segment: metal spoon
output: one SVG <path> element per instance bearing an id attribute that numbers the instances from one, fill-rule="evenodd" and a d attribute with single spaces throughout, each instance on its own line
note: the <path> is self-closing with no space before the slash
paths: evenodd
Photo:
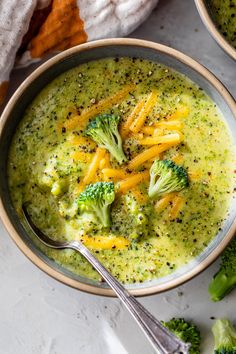
<path id="1" fill-rule="evenodd" d="M 189 352 L 190 344 L 183 342 L 175 336 L 167 329 L 128 292 L 109 272 L 80 241 L 64 242 L 56 241 L 50 238 L 35 226 L 27 210 L 26 205 L 22 206 L 23 213 L 28 224 L 37 238 L 47 246 L 56 249 L 65 249 L 67 248 L 75 250 L 81 253 L 98 272 L 112 289 L 123 303 L 139 325 L 150 341 L 158 354 L 188 354 Z"/>

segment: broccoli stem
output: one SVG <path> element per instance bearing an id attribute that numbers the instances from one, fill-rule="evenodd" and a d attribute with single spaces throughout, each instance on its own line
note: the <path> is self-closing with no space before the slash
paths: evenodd
<path id="1" fill-rule="evenodd" d="M 127 161 L 127 159 L 123 151 L 122 144 L 122 142 L 119 136 L 117 136 L 118 144 L 116 145 L 109 145 L 109 149 L 108 149 L 112 156 L 117 160 L 119 164 L 121 164 Z"/>
<path id="2" fill-rule="evenodd" d="M 181 166 L 176 165 L 173 161 L 169 160 L 155 160 L 152 165 L 150 171 L 150 182 L 149 187 L 148 194 L 150 198 L 156 198 L 163 194 L 181 190 L 189 186 L 189 183 L 187 171 Z"/>
<path id="3" fill-rule="evenodd" d="M 228 271 L 223 268 L 218 272 L 216 273 L 211 282 L 209 286 L 209 293 L 211 297 L 212 301 L 219 301 L 224 298 L 226 294 L 230 292 L 236 285 L 236 273 L 232 270 L 233 271 Z"/>
<path id="4" fill-rule="evenodd" d="M 159 195 L 159 194 L 163 194 L 165 191 L 168 187 L 167 183 L 172 174 L 168 173 L 164 176 L 159 177 L 159 178 L 155 183 L 155 178 L 151 176 L 151 183 L 155 184 L 149 192 L 149 197 L 152 198 L 153 198 Z M 158 192 L 161 191 L 161 193 Z"/>
<path id="5" fill-rule="evenodd" d="M 109 208 L 108 206 L 104 207 L 99 207 L 101 208 L 94 207 L 94 211 L 104 227 L 110 227 L 111 225 L 111 219 L 110 215 Z"/>
<path id="6" fill-rule="evenodd" d="M 127 161 L 127 159 L 123 151 L 122 140 L 118 130 L 118 125 L 120 118 L 119 116 L 106 114 L 101 114 L 103 115 L 99 115 L 89 123 L 86 129 L 85 134 L 93 139 L 99 146 L 104 148 L 108 150 L 115 159 L 121 164 Z"/>
<path id="7" fill-rule="evenodd" d="M 212 328 L 213 336 L 214 334 L 215 348 L 215 353 L 226 353 L 224 354 L 231 353 L 236 353 L 236 331 L 229 320 L 227 319 L 217 319 Z"/>

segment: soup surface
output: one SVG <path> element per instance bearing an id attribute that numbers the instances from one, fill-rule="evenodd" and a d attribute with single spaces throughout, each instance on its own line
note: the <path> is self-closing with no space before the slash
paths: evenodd
<path id="1" fill-rule="evenodd" d="M 220 31 L 229 43 L 235 48 L 236 48 L 236 0 L 209 0 L 209 4 L 212 15 Z"/>
<path id="2" fill-rule="evenodd" d="M 27 202 L 29 212 L 37 226 L 54 239 L 81 239 L 120 281 L 127 283 L 141 282 L 165 276 L 187 263 L 203 251 L 221 227 L 227 212 L 232 193 L 233 147 L 229 131 L 216 106 L 203 90 L 183 75 L 157 63 L 135 58 L 109 58 L 84 64 L 62 74 L 41 91 L 26 111 L 18 127 L 11 145 L 8 168 L 10 189 L 13 202 L 20 217 L 22 203 Z M 86 126 L 100 113 L 120 117 L 119 127 L 123 148 L 127 161 L 119 163 L 107 149 L 98 145 L 91 137 L 85 136 Z M 115 182 L 115 199 L 111 206 L 111 227 L 104 227 L 96 214 L 80 209 L 78 200 L 87 186 L 98 182 Z M 150 171 L 153 161 L 162 159 L 174 162 L 177 169 L 181 166 L 188 175 L 189 185 L 178 191 L 168 188 L 161 194 L 149 197 Z M 46 255 L 76 273 L 94 279 L 101 279 L 91 266 L 78 253 L 69 250 L 59 251 L 48 249 L 35 241 Z"/>

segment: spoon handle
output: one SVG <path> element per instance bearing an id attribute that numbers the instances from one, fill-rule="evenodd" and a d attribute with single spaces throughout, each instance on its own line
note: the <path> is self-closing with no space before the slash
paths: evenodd
<path id="1" fill-rule="evenodd" d="M 120 282 L 117 281 L 88 249 L 80 242 L 75 241 L 67 245 L 71 248 L 78 251 L 87 259 L 103 278 L 107 283 L 113 290 L 129 311 L 135 319 L 154 347 L 159 354 L 175 354 L 179 353 L 184 354 L 188 354 L 188 350 L 190 345 L 185 343 L 180 340 L 175 336 L 168 330 L 146 309 L 122 286 Z"/>

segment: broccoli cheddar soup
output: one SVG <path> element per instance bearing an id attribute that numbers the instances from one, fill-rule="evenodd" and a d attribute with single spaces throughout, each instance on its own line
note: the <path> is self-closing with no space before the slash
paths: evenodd
<path id="1" fill-rule="evenodd" d="M 43 89 L 27 109 L 17 129 L 11 145 L 8 168 L 10 189 L 13 203 L 20 217 L 22 204 L 27 202 L 28 211 L 36 225 L 52 238 L 63 240 L 81 240 L 119 280 L 125 283 L 141 282 L 165 276 L 187 263 L 202 252 L 222 226 L 228 209 L 233 187 L 233 144 L 227 127 L 217 107 L 204 91 L 183 75 L 165 66 L 145 60 L 133 58 L 109 58 L 84 64 L 62 74 Z M 75 273 L 93 279 L 101 279 L 96 272 L 81 255 L 71 250 L 58 251 L 47 248 L 35 240 L 38 246 L 49 257 Z"/>
<path id="2" fill-rule="evenodd" d="M 236 49 L 236 0 L 209 0 L 209 6 L 212 17 L 214 21 L 215 21 L 218 28 L 227 41 Z"/>

